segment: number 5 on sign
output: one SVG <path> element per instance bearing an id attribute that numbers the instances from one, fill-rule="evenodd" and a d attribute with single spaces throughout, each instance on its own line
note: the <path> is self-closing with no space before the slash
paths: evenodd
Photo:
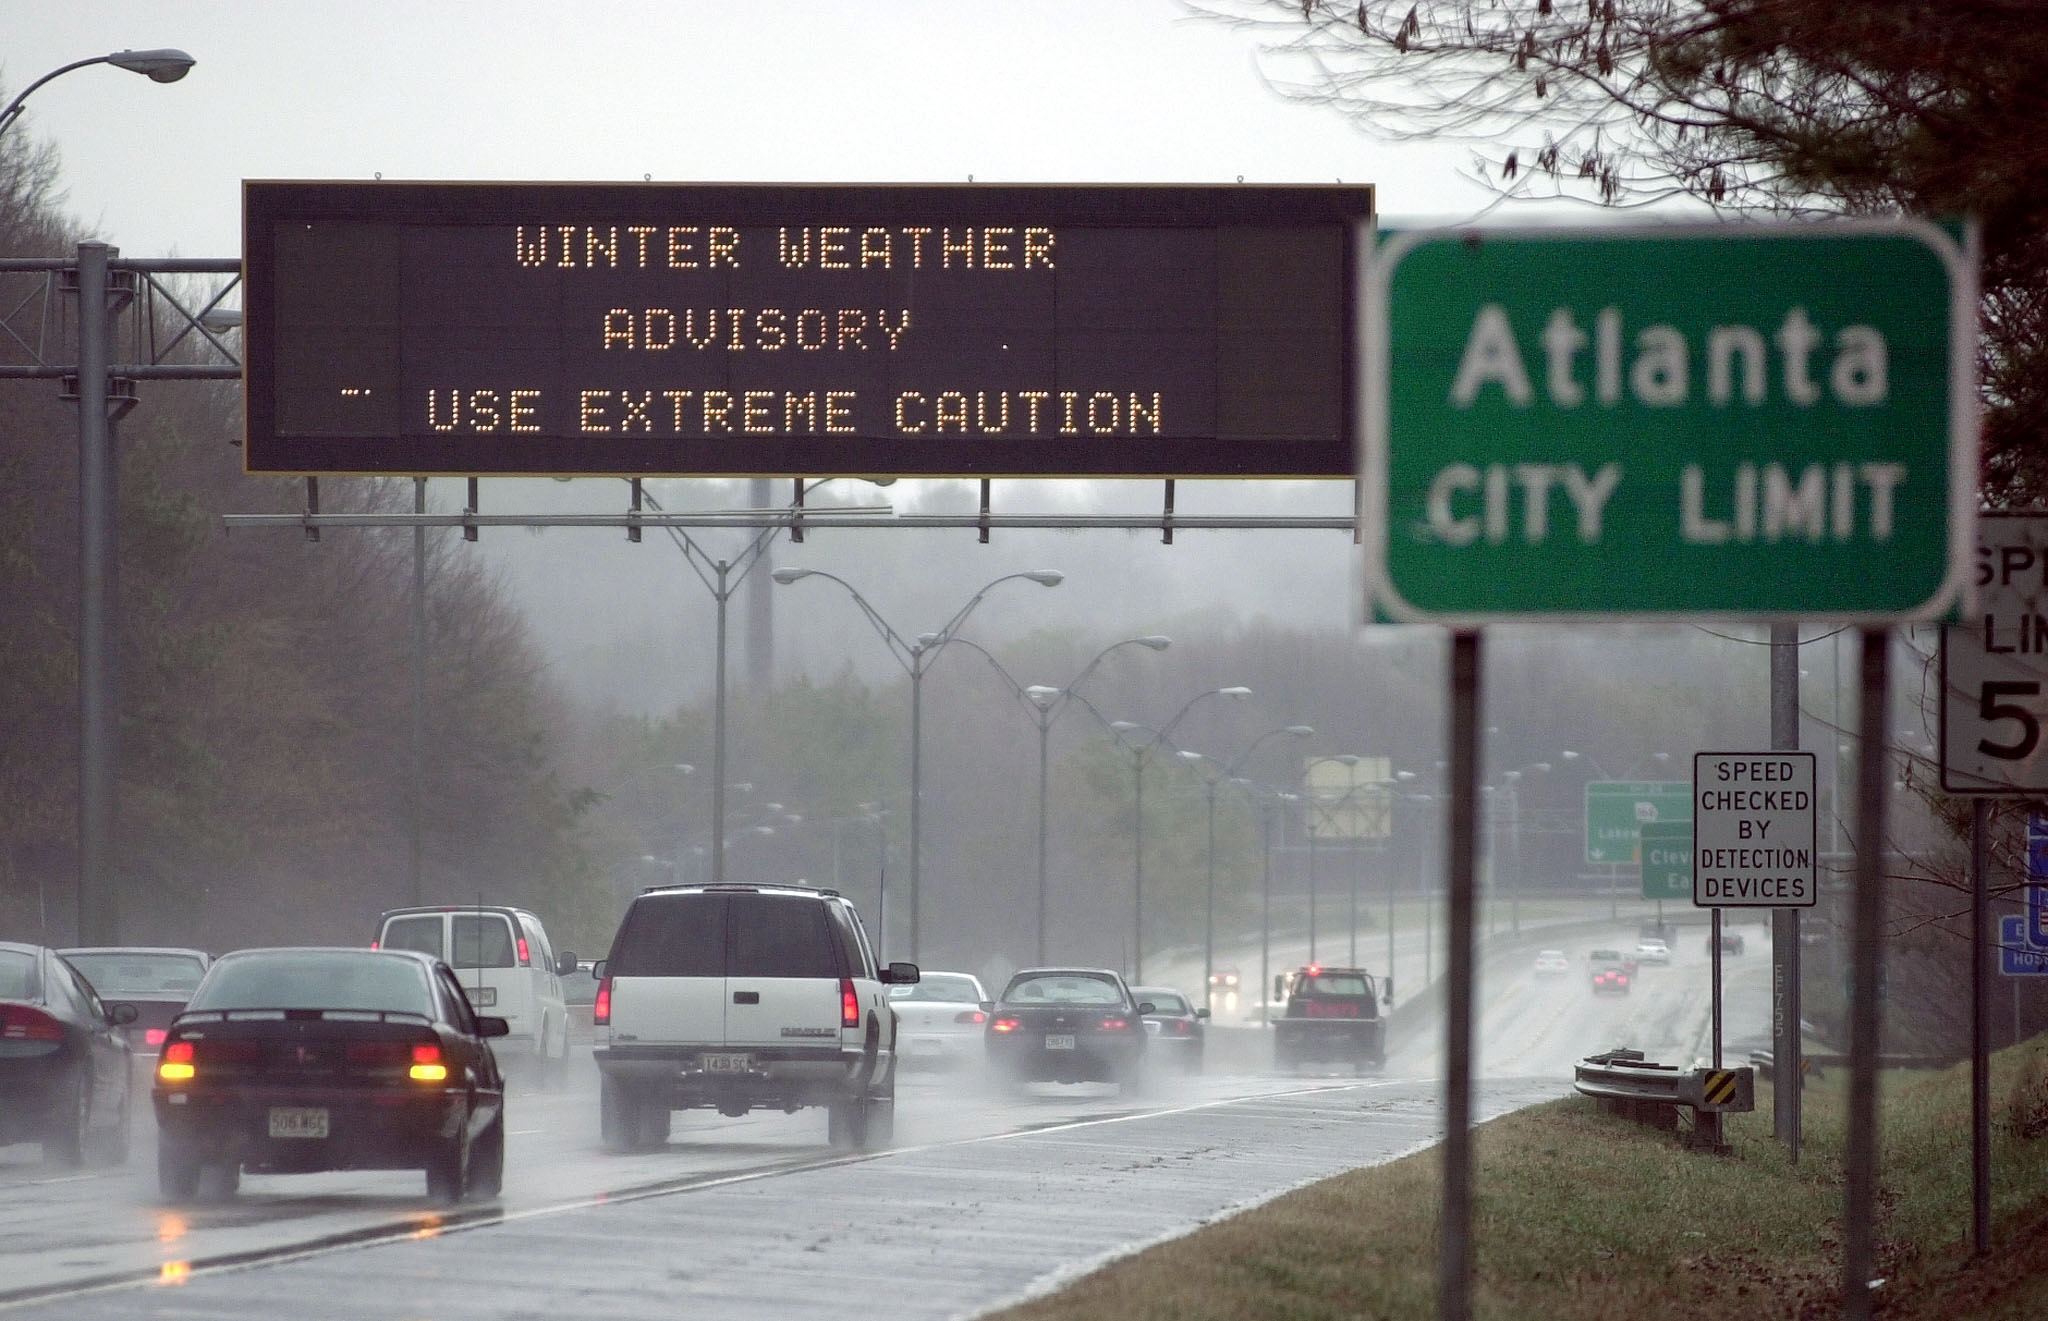
<path id="1" fill-rule="evenodd" d="M 1944 626 L 1942 639 L 1941 784 L 1950 793 L 2013 796 L 2048 792 L 2048 749 L 2043 749 L 2042 724 L 2048 717 L 2048 579 L 2048 513 L 1980 513 L 1973 575 L 1978 605 L 1960 623 Z"/>

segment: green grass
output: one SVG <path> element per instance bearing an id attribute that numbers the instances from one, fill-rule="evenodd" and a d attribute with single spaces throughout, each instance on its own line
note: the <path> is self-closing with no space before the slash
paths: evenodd
<path id="1" fill-rule="evenodd" d="M 1830 1316 L 1838 1293 L 1845 1071 L 1807 1089 L 1804 1159 L 1795 1167 L 1770 1135 L 1770 1090 L 1760 1087 L 1756 1114 L 1730 1117 L 1730 1157 L 1689 1153 L 1673 1139 L 1606 1115 L 1577 1097 L 1498 1120 L 1477 1134 L 1475 1314 L 1485 1318 L 1701 1318 Z M 1439 1155 L 1434 1152 L 1342 1175 L 1105 1268 L 1057 1294 L 1002 1314 L 1020 1321 L 1084 1318 L 1262 1318 L 1427 1317 L 1434 1311 Z M 2048 1222 L 2048 1044 L 2036 1041 L 1997 1056 L 1993 1076 L 1994 1227 L 2000 1250 L 1982 1262 L 1969 1258 L 1968 1066 L 1936 1074 L 1890 1074 L 1884 1079 L 1879 1315 L 1900 1318 L 2032 1317 L 2048 1304 L 2048 1271 L 2031 1268 Z"/>

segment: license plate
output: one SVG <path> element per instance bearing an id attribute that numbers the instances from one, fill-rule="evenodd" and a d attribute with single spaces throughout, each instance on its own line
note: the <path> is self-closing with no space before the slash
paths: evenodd
<path id="1" fill-rule="evenodd" d="M 746 1054 L 704 1054 L 702 1058 L 702 1069 L 708 1073 L 745 1073 L 751 1071 L 751 1057 Z"/>
<path id="2" fill-rule="evenodd" d="M 274 1107 L 269 1110 L 268 1127 L 269 1137 L 276 1139 L 326 1139 L 329 1135 L 329 1111 L 324 1108 L 298 1107 Z"/>
<path id="3" fill-rule="evenodd" d="M 1045 1049 L 1050 1050 L 1066 1050 L 1070 1051 L 1076 1049 L 1076 1037 L 1071 1034 L 1048 1034 L 1045 1040 Z"/>
<path id="4" fill-rule="evenodd" d="M 473 1007 L 481 1008 L 494 1007 L 496 1002 L 496 989 L 488 987 L 467 988 L 466 993 Z"/>

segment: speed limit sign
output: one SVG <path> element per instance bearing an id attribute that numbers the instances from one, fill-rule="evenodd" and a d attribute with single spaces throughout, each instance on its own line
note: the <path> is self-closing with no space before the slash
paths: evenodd
<path id="1" fill-rule="evenodd" d="M 1942 639 L 1941 784 L 1949 793 L 2012 796 L 2048 792 L 2048 598 L 2048 513 L 1989 513 L 1980 513 L 1974 573 L 1977 607 L 1964 622 L 1945 626 Z"/>

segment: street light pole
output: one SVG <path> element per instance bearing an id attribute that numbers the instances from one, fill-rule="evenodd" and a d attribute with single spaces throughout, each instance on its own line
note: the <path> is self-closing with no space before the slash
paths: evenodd
<path id="1" fill-rule="evenodd" d="M 786 586 L 810 577 L 826 578 L 847 592 L 910 678 L 912 699 L 910 764 L 909 951 L 912 962 L 918 958 L 920 942 L 921 902 L 921 808 L 922 680 L 930 665 L 948 644 L 959 639 L 954 635 L 993 588 L 1010 580 L 1028 580 L 1048 588 L 1059 585 L 1065 576 L 1056 570 L 1031 570 L 1002 575 L 986 583 L 935 632 L 922 634 L 911 642 L 886 621 L 867 599 L 846 580 L 824 570 L 788 567 L 775 569 L 770 575 L 777 584 Z"/>
<path id="2" fill-rule="evenodd" d="M 1269 740 L 1284 735 L 1301 738 L 1314 736 L 1314 728 L 1304 725 L 1293 725 L 1275 728 L 1259 735 L 1227 764 L 1192 750 L 1180 750 L 1179 757 L 1199 768 L 1206 764 L 1216 768 L 1215 772 L 1202 771 L 1208 792 L 1207 881 L 1204 940 L 1205 962 L 1203 981 L 1205 1005 L 1213 992 L 1214 954 L 1215 863 L 1214 810 L 1216 785 L 1235 777 L 1239 769 Z"/>

